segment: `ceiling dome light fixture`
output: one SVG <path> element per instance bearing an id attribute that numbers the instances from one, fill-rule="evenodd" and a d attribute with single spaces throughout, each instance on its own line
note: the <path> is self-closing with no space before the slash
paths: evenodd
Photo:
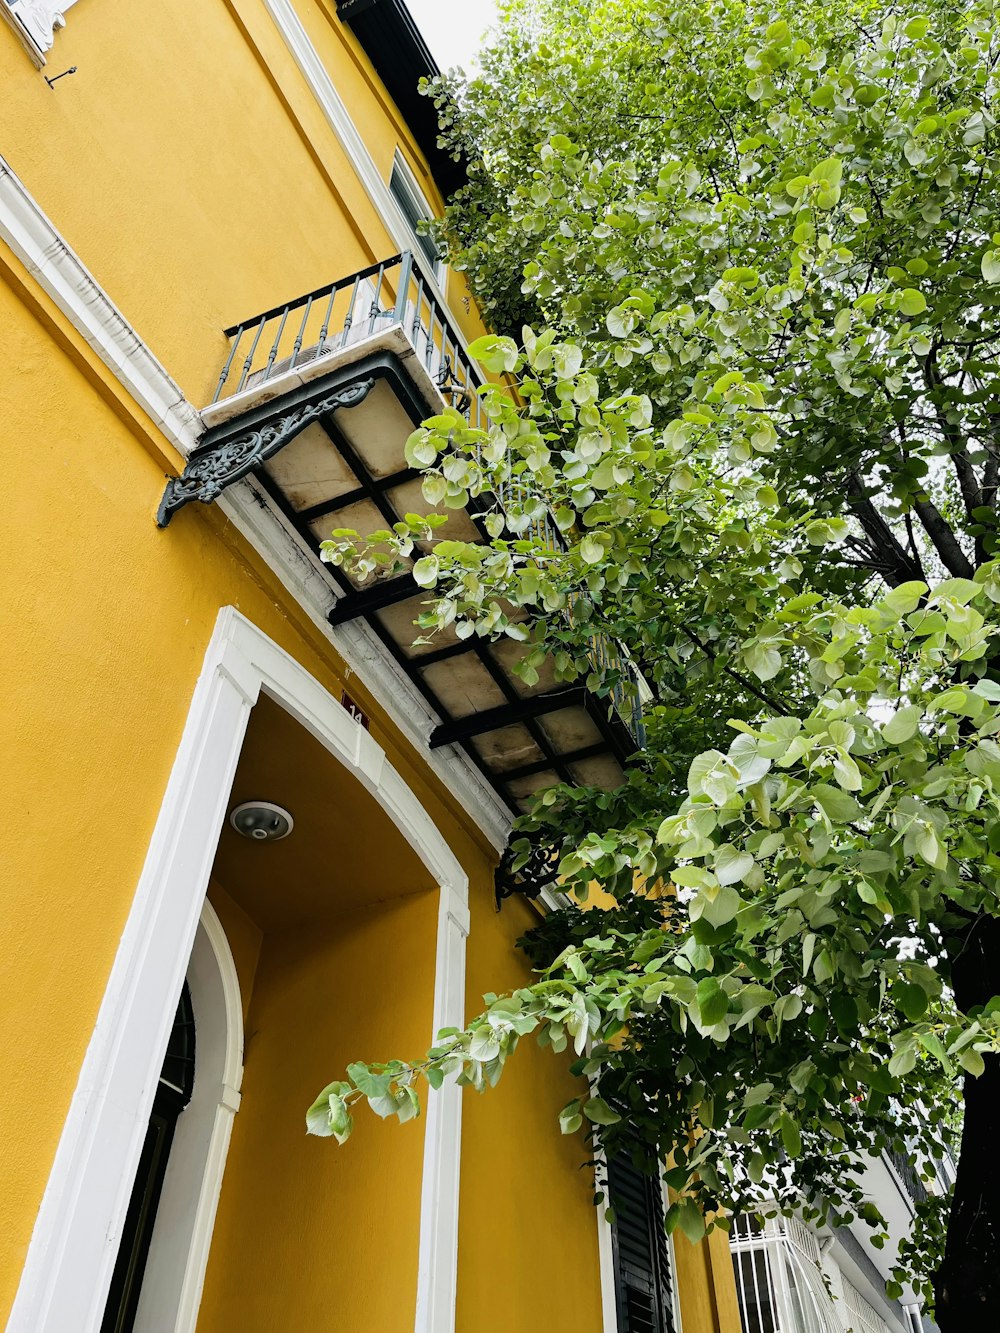
<path id="1" fill-rule="evenodd" d="M 261 800 L 251 800 L 236 806 L 230 814 L 230 822 L 234 829 L 245 837 L 258 841 L 275 841 L 285 838 L 292 832 L 294 825 L 293 817 L 287 810 L 272 802 Z"/>

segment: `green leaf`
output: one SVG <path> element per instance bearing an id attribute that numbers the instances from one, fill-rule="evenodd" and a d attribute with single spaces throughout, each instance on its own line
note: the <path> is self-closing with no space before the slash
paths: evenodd
<path id="1" fill-rule="evenodd" d="M 605 557 L 605 545 L 595 536 L 589 535 L 584 537 L 579 546 L 580 554 L 585 563 L 593 565 L 599 564 Z"/>
<path id="2" fill-rule="evenodd" d="M 918 1041 L 928 1052 L 936 1058 L 945 1072 L 950 1077 L 953 1073 L 953 1067 L 948 1057 L 942 1042 L 935 1032 L 928 1031 L 918 1033 Z"/>
<path id="3" fill-rule="evenodd" d="M 897 982 L 892 989 L 892 995 L 893 999 L 908 1020 L 915 1022 L 922 1018 L 928 1007 L 928 998 L 922 987 L 906 982 Z"/>
<path id="4" fill-rule="evenodd" d="M 921 292 L 916 289 L 908 288 L 903 291 L 899 300 L 899 308 L 906 316 L 916 316 L 927 310 L 927 301 Z"/>
<path id="5" fill-rule="evenodd" d="M 802 1140 L 800 1126 L 788 1113 L 782 1113 L 779 1119 L 780 1134 L 785 1151 L 790 1158 L 794 1159 L 800 1156 L 802 1151 Z"/>
<path id="6" fill-rule="evenodd" d="M 560 1111 L 559 1118 L 560 1129 L 563 1134 L 571 1134 L 576 1132 L 582 1127 L 581 1103 L 579 1098 L 575 1098 Z"/>
<path id="7" fill-rule="evenodd" d="M 778 674 L 782 665 L 781 654 L 773 644 L 761 643 L 755 643 L 744 648 L 744 660 L 747 666 L 760 681 L 768 681 Z"/>
<path id="8" fill-rule="evenodd" d="M 810 789 L 811 796 L 833 823 L 847 824 L 857 820 L 861 815 L 861 808 L 856 800 L 847 793 L 828 784 L 818 783 Z"/>
<path id="9" fill-rule="evenodd" d="M 696 1000 L 701 1021 L 705 1027 L 713 1027 L 724 1019 L 728 1011 L 728 997 L 716 978 L 708 977 L 699 982 L 697 988 Z"/>
<path id="10" fill-rule="evenodd" d="M 749 1107 L 760 1104 L 766 1101 L 774 1090 L 774 1084 L 770 1082 L 764 1082 L 754 1086 L 748 1090 L 743 1099 L 743 1103 L 745 1107 Z"/>
<path id="11" fill-rule="evenodd" d="M 898 746 L 904 744 L 916 735 L 923 716 L 923 709 L 916 705 L 908 705 L 898 709 L 891 719 L 882 727 L 882 737 L 889 745 Z"/>
<path id="12" fill-rule="evenodd" d="M 678 1225 L 685 1236 L 693 1244 L 698 1244 L 705 1236 L 705 1220 L 697 1205 L 692 1200 L 684 1199 L 675 1205 L 678 1209 Z"/>
<path id="13" fill-rule="evenodd" d="M 470 1042 L 469 1053 L 472 1059 L 485 1063 L 493 1060 L 499 1055 L 501 1047 L 500 1038 L 496 1031 L 487 1024 L 482 1024 L 473 1034 Z"/>
<path id="14" fill-rule="evenodd" d="M 842 179 L 842 171 L 843 167 L 842 160 L 836 157 L 830 157 L 817 165 L 811 173 L 812 179 L 816 181 L 824 181 L 832 185 L 839 185 Z"/>
<path id="15" fill-rule="evenodd" d="M 759 782 L 771 768 L 771 760 L 762 754 L 756 737 L 741 733 L 735 739 L 729 749 L 727 757 L 737 770 L 742 783 L 751 784 Z"/>
<path id="16" fill-rule="evenodd" d="M 335 1137 L 340 1144 L 344 1143 L 350 1135 L 353 1126 L 353 1122 L 343 1097 L 350 1089 L 350 1085 L 339 1081 L 330 1084 L 322 1091 L 306 1113 L 307 1133 L 322 1137 Z"/>
<path id="17" fill-rule="evenodd" d="M 891 1075 L 896 1078 L 904 1077 L 913 1070 L 916 1064 L 917 1053 L 911 1044 L 897 1049 L 888 1062 L 888 1070 Z"/>
<path id="18" fill-rule="evenodd" d="M 599 1096 L 592 1096 L 583 1104 L 583 1115 L 593 1123 L 604 1126 L 620 1123 L 621 1116 L 616 1112 Z"/>
<path id="19" fill-rule="evenodd" d="M 413 566 L 412 575 L 415 582 L 421 587 L 433 587 L 437 580 L 439 571 L 439 562 L 436 556 L 430 555 L 418 559 Z"/>
<path id="20" fill-rule="evenodd" d="M 803 1009 L 803 1002 L 800 995 L 793 993 L 781 997 L 775 1002 L 774 1009 L 775 1015 L 779 1022 L 784 1022 L 793 1020 L 799 1016 Z"/>
<path id="21" fill-rule="evenodd" d="M 977 1078 L 985 1072 L 985 1062 L 981 1053 L 976 1049 L 969 1047 L 961 1051 L 957 1056 L 958 1062 L 966 1072 Z"/>
<path id="22" fill-rule="evenodd" d="M 715 855 L 712 868 L 720 885 L 729 885 L 743 881 L 755 864 L 752 854 L 731 844 L 726 844 L 718 849 Z"/>
<path id="23" fill-rule="evenodd" d="M 737 890 L 730 886 L 722 886 L 713 898 L 706 899 L 702 902 L 700 914 L 701 918 L 709 922 L 714 928 L 718 929 L 727 924 L 736 917 L 744 903 Z"/>
<path id="24" fill-rule="evenodd" d="M 915 832 L 915 846 L 918 854 L 929 866 L 940 871 L 946 869 L 948 861 L 948 855 L 947 850 L 939 839 L 935 828 L 930 823 L 918 823 Z"/>

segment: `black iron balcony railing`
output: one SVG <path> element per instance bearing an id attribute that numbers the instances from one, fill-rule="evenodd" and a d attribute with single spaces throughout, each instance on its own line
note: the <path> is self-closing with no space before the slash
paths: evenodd
<path id="1" fill-rule="evenodd" d="M 264 312 L 225 330 L 231 345 L 212 400 L 215 404 L 359 343 L 396 324 L 406 332 L 421 364 L 446 400 L 477 426 L 486 424 L 477 391 L 483 381 L 464 350 L 464 345 L 412 252 L 404 252 Z"/>

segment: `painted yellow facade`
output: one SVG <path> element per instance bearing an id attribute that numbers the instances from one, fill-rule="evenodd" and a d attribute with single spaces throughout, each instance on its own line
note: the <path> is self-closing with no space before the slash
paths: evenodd
<path id="1" fill-rule="evenodd" d="M 399 245 L 275 19 L 291 13 L 385 183 L 400 152 L 434 208 L 442 203 L 420 148 L 333 0 L 133 0 L 77 0 L 39 72 L 8 25 L 0 25 L 4 178 L 0 177 L 0 339 L 4 369 L 2 444 L 4 807 L 14 818 L 4 840 L 0 959 L 4 1071 L 0 1089 L 0 1308 L 15 1333 L 86 1333 L 101 1326 L 91 1309 L 56 1324 L 41 1295 L 24 1305 L 30 1274 L 58 1261 L 38 1241 L 40 1211 L 75 1100 L 102 1095 L 79 1081 L 127 927 L 220 608 L 233 607 L 338 702 L 346 688 L 371 719 L 371 737 L 468 875 L 467 1013 L 485 990 L 519 984 L 530 974 L 513 941 L 537 918 L 516 898 L 495 912 L 491 877 L 499 853 L 470 805 L 389 714 L 377 685 L 350 667 L 283 577 L 216 505 L 194 505 L 163 531 L 153 521 L 166 478 L 184 469 L 183 451 L 138 399 L 87 321 L 100 289 L 196 410 L 209 402 L 226 350 L 224 326 L 396 253 Z M 286 802 L 298 824 L 287 844 L 257 847 L 224 830 L 207 889 L 234 958 L 244 1025 L 245 1074 L 215 1217 L 196 1326 L 200 1333 L 287 1333 L 323 1328 L 385 1333 L 417 1327 L 425 1120 L 399 1126 L 365 1114 L 347 1148 L 304 1136 L 304 1107 L 351 1059 L 419 1053 L 431 1037 L 439 890 L 425 863 L 372 795 L 281 705 L 265 697 L 253 707 L 231 794 Z M 599 1230 L 579 1142 L 559 1138 L 555 1118 L 574 1085 L 553 1057 L 525 1048 L 494 1093 L 463 1096 L 455 1325 L 439 1314 L 430 1333 L 606 1333 Z M 683 1333 L 739 1333 L 728 1254 L 715 1246 L 677 1256 Z M 31 258 L 19 202 L 27 198 L 93 278 L 94 288 L 72 292 L 59 243 Z M 447 277 L 448 310 L 464 335 L 478 331 L 460 278 Z M 195 1328 L 147 1315 L 147 1330 Z M 77 72 L 49 87 L 44 78 L 73 65 Z"/>

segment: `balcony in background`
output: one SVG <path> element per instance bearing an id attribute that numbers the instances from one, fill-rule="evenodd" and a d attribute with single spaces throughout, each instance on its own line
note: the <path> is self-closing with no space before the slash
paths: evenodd
<path id="1" fill-rule="evenodd" d="M 363 534 L 390 527 L 408 513 L 428 513 L 419 473 L 405 464 L 404 443 L 420 420 L 453 406 L 474 426 L 487 425 L 477 392 L 483 381 L 431 283 L 408 251 L 254 316 L 225 331 L 231 345 L 211 405 L 201 412 L 206 431 L 181 477 L 169 482 L 157 519 L 162 526 L 191 501 L 212 502 L 229 486 L 252 474 L 274 508 L 314 557 L 333 527 L 353 528 Z M 328 616 L 334 626 L 364 619 L 440 718 L 429 746 L 461 745 L 514 812 L 536 791 L 558 781 L 614 787 L 622 780 L 623 764 L 641 741 L 637 678 L 616 644 L 595 635 L 590 653 L 596 669 L 612 683 L 610 697 L 598 697 L 581 684 L 559 685 L 550 662 L 542 666 L 537 684 L 528 687 L 513 671 L 526 647 L 513 640 L 458 639 L 452 626 L 419 646 L 414 621 L 427 595 L 407 572 L 358 581 L 336 566 L 321 566 L 337 596 Z M 487 540 L 483 519 L 494 500 L 486 496 L 451 514 L 439 536 L 478 542 Z M 534 533 L 557 550 L 564 540 L 546 514 L 535 522 Z M 501 507 L 517 497 L 513 492 L 496 497 Z"/>

